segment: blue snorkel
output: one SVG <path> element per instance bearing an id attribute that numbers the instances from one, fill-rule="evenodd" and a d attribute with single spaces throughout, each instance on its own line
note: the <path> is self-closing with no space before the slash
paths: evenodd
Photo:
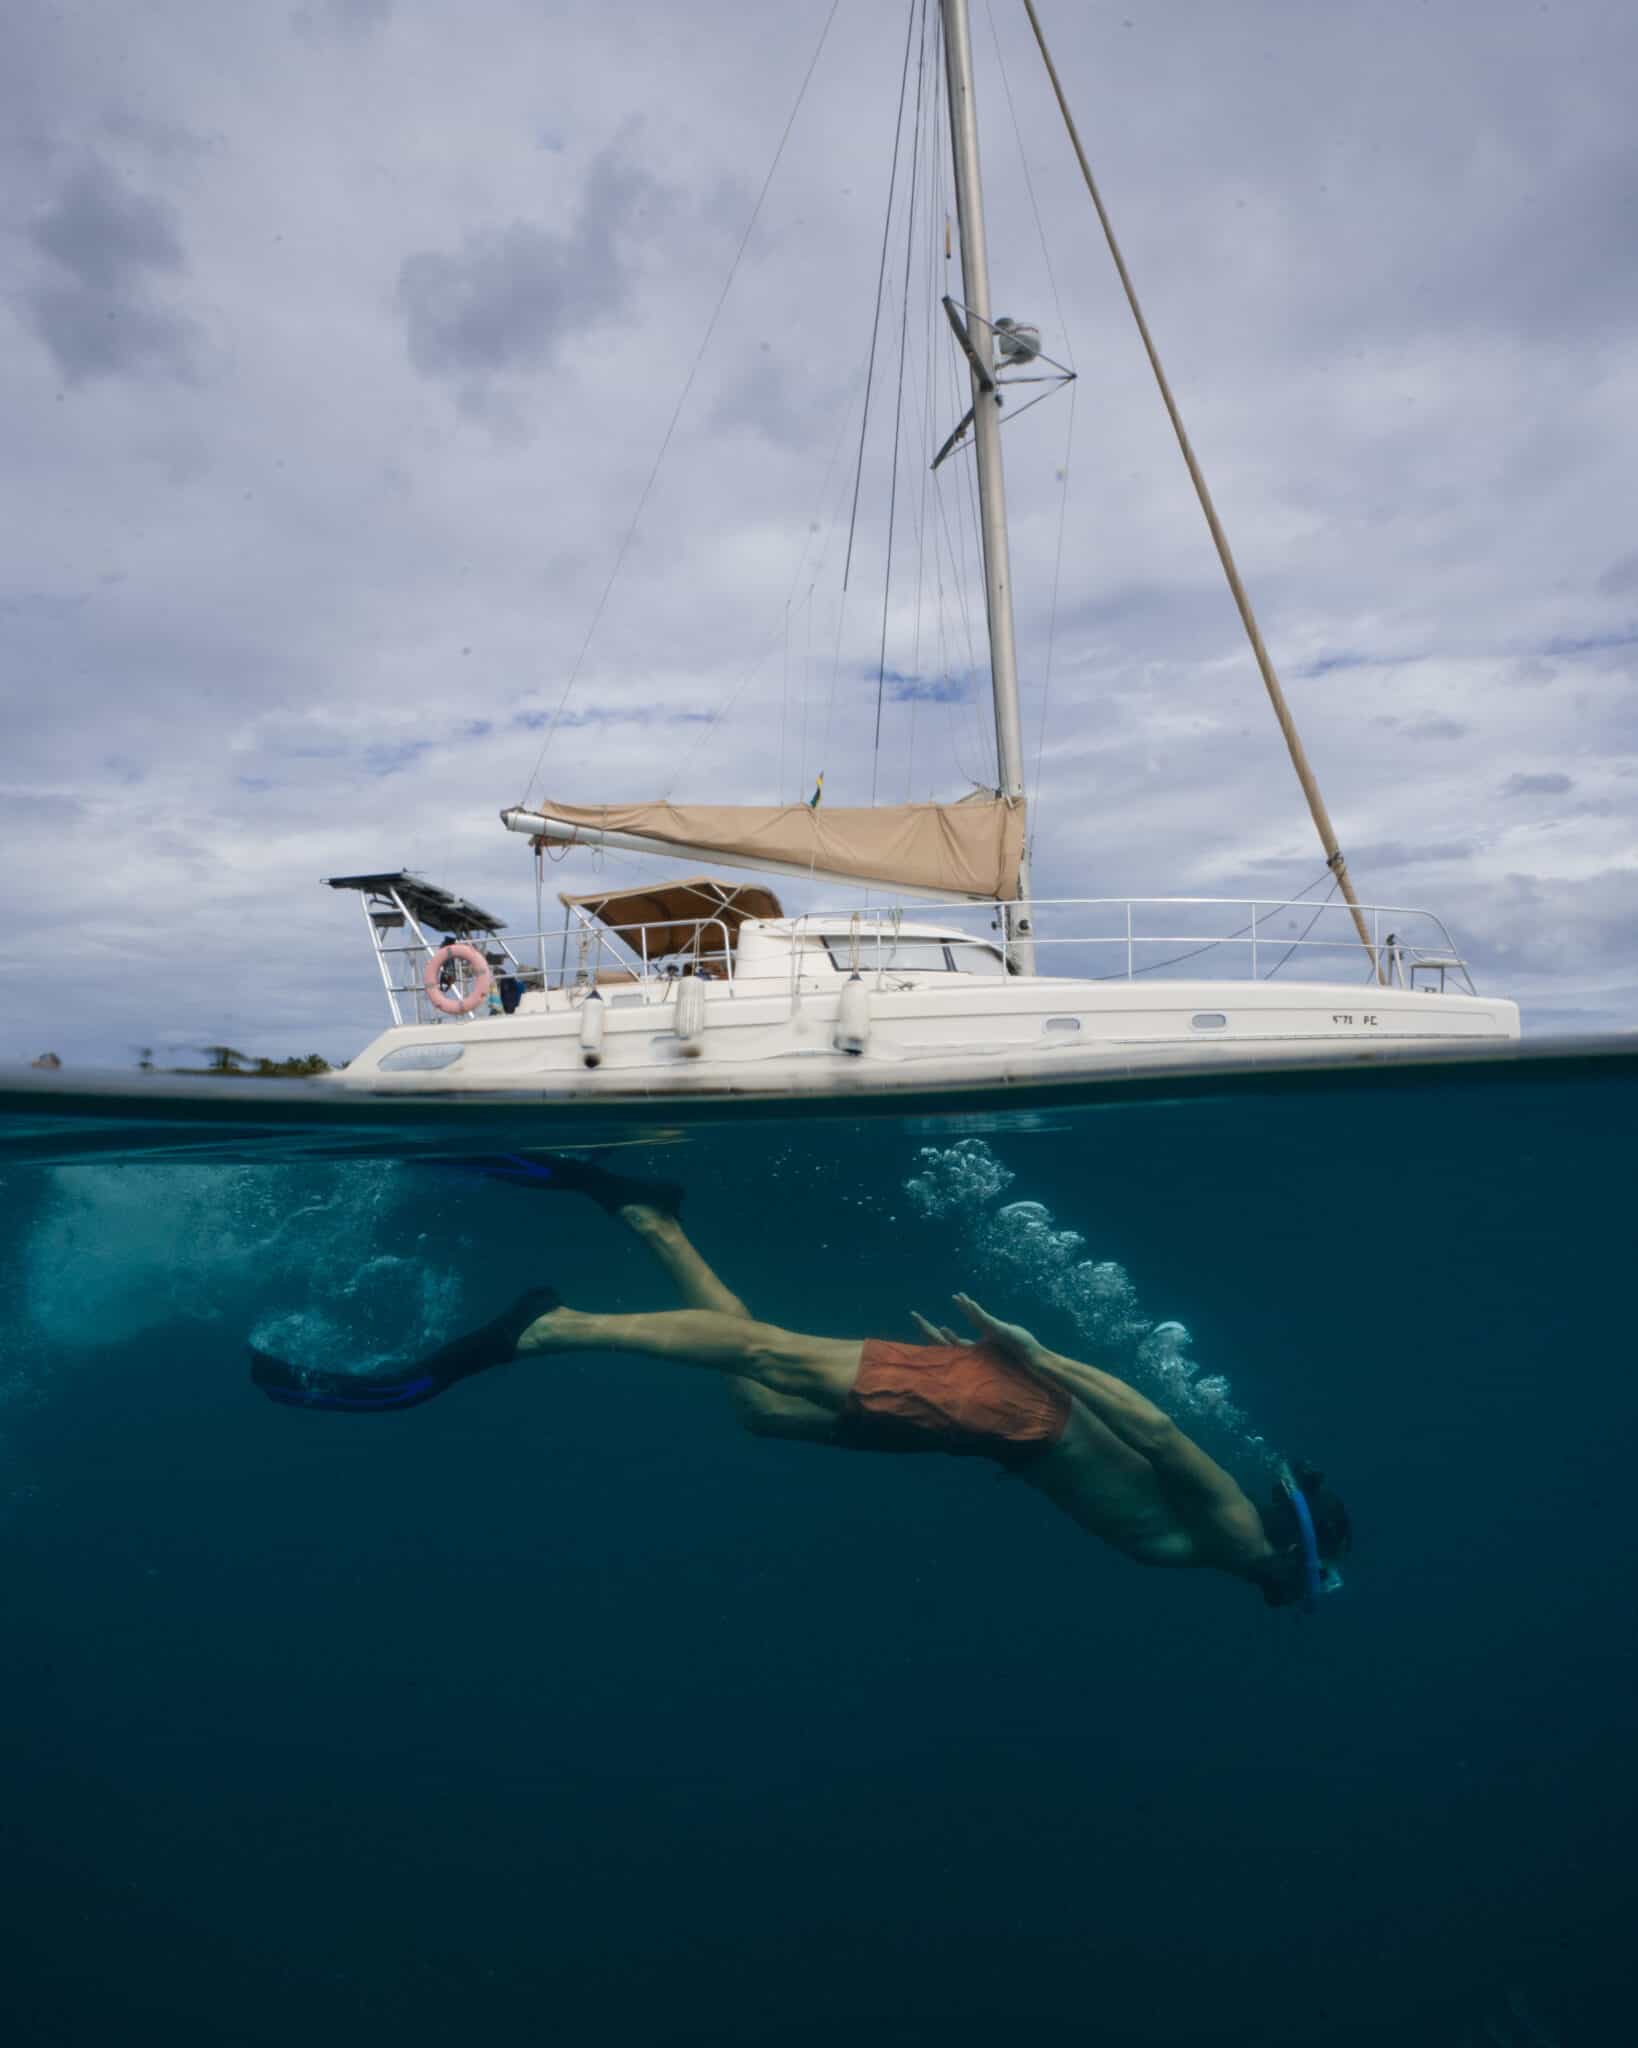
<path id="1" fill-rule="evenodd" d="M 1288 1463 L 1282 1461 L 1278 1473 L 1278 1480 L 1291 1505 L 1299 1530 L 1304 1571 L 1303 1612 L 1315 1611 L 1323 1594 L 1340 1589 L 1342 1582 L 1341 1573 L 1322 1564 L 1310 1506 Z"/>

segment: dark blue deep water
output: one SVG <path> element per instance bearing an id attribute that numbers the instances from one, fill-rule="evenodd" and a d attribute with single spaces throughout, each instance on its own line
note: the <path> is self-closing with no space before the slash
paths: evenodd
<path id="1" fill-rule="evenodd" d="M 246 1380 L 248 1340 L 315 1364 L 413 1355 L 542 1280 L 585 1307 L 667 1306 L 662 1279 L 591 1204 L 460 1179 L 419 1156 L 458 1137 L 432 1111 L 373 1126 L 346 1157 L 304 1158 L 303 1098 L 266 1096 L 261 1130 L 154 1125 L 152 1103 L 103 1102 L 99 1123 L 16 1102 L 3 1174 L 0 1544 L 4 1546 L 0 2035 L 8 2044 L 674 2043 L 1582 2043 L 1622 2038 L 1628 2016 L 1635 1790 L 1633 1194 L 1638 1065 L 1610 1055 L 1445 1070 L 1288 1076 L 959 1119 L 767 1120 L 619 1130 L 625 1164 L 682 1178 L 697 1242 L 765 1319 L 836 1335 L 902 1335 L 958 1287 L 1138 1380 L 1259 1486 L 1268 1445 L 1316 1460 L 1349 1501 L 1357 1539 L 1345 1590 L 1306 1620 L 1213 1576 L 1146 1572 L 1101 1549 L 1009 1478 L 967 1460 L 870 1458 L 742 1436 L 712 1380 L 622 1356 L 518 1363 L 403 1416 L 356 1418 L 275 1409 Z M 519 1111 L 515 1143 L 586 1139 Z"/>

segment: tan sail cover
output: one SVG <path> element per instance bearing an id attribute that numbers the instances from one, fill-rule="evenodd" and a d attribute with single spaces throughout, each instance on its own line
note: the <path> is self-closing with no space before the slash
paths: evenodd
<path id="1" fill-rule="evenodd" d="M 862 808 L 675 805 L 664 802 L 588 806 L 544 801 L 534 808 L 539 816 L 577 828 L 639 836 L 668 846 L 808 869 L 818 874 L 988 900 L 1016 900 L 1025 831 L 1026 804 L 982 792 L 954 804 L 919 804 Z"/>

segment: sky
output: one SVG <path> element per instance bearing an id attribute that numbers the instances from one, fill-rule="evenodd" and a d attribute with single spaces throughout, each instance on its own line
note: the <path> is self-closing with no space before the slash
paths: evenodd
<path id="1" fill-rule="evenodd" d="M 975 602 L 940 563 L 924 456 L 959 415 L 926 364 L 939 255 L 905 236 L 905 193 L 931 189 L 901 162 L 847 600 L 840 591 L 908 16 L 895 1 L 790 1 L 777 7 L 639 0 L 323 0 L 257 9 L 204 0 L 11 0 L 0 35 L 0 388 L 6 539 L 0 555 L 0 852 L 12 896 L 0 949 L 0 1061 L 185 1062 L 202 1043 L 345 1059 L 387 1021 L 356 907 L 321 878 L 406 865 L 532 930 L 533 861 L 496 815 L 531 789 L 569 800 L 801 798 L 822 769 L 831 803 L 955 796 L 995 774 L 982 657 L 965 651 Z M 1532 1034 L 1638 1026 L 1638 130 L 1638 13 L 1621 4 L 1038 1 L 1073 108 L 1362 897 L 1438 910 L 1489 992 L 1515 995 Z M 1004 433 L 1039 894 L 1294 895 L 1324 864 L 1016 0 L 974 1 L 995 310 L 1033 321 L 1078 378 Z M 580 854 L 547 874 L 549 893 L 661 872 Z M 886 573 L 894 411 L 903 405 L 891 578 Z M 956 517 L 965 455 L 941 472 Z"/>

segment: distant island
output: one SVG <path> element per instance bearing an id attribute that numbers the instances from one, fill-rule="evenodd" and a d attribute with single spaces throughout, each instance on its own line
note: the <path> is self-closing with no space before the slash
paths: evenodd
<path id="1" fill-rule="evenodd" d="M 138 1071 L 179 1076 L 225 1076 L 237 1078 L 311 1078 L 333 1072 L 330 1062 L 315 1053 L 276 1060 L 263 1056 L 252 1056 L 230 1046 L 216 1045 L 197 1048 L 207 1061 L 205 1066 L 162 1066 L 155 1060 L 153 1047 L 136 1048 Z M 33 1068 L 53 1072 L 62 1071 L 64 1063 L 57 1053 L 48 1050 L 29 1062 Z"/>
<path id="2" fill-rule="evenodd" d="M 198 1048 L 209 1063 L 202 1067 L 157 1067 L 152 1048 L 140 1048 L 137 1066 L 143 1072 L 159 1071 L 175 1075 L 209 1075 L 242 1078 L 307 1078 L 332 1072 L 329 1062 L 316 1053 L 277 1060 L 249 1055 L 227 1045 L 211 1045 Z"/>

